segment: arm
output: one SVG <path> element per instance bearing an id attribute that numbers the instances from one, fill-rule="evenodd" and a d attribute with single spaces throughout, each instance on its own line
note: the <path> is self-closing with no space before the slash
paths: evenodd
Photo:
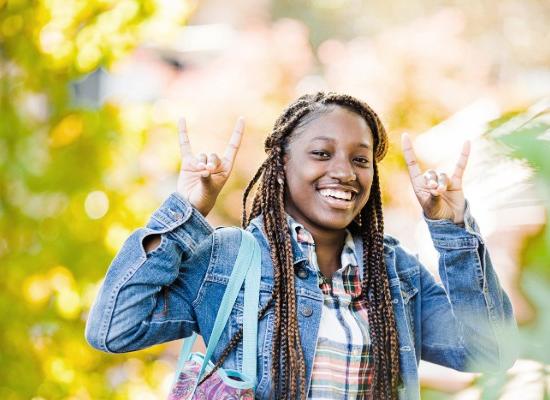
<path id="1" fill-rule="evenodd" d="M 463 228 L 449 220 L 433 220 L 426 218 L 435 248 L 439 253 L 439 273 L 442 281 L 442 285 L 436 283 L 433 277 L 425 268 L 421 268 L 422 302 L 421 306 L 422 332 L 422 359 L 456 369 L 472 371 L 503 370 L 510 367 L 516 359 L 515 345 L 516 325 L 510 301 L 500 285 L 484 242 L 466 203 Z"/>
<path id="2" fill-rule="evenodd" d="M 181 120 L 179 126 L 179 136 L 182 159 L 176 190 L 153 215 L 146 228 L 138 229 L 128 238 L 110 266 L 102 286 L 91 310 L 86 327 L 86 338 L 91 345 L 103 351 L 122 352 L 140 349 L 154 344 L 188 336 L 198 329 L 192 306 L 203 280 L 209 261 L 212 243 L 212 229 L 204 218 L 213 207 L 219 193 L 230 175 L 235 157 L 240 144 L 245 122 L 240 118 L 236 125 L 224 155 L 221 159 L 214 153 L 193 155 L 187 134 L 185 120 Z"/>
<path id="3" fill-rule="evenodd" d="M 402 147 L 413 189 L 427 221 L 434 244 L 440 255 L 439 268 L 443 286 L 437 285 L 432 276 L 421 267 L 421 284 L 422 296 L 421 303 L 422 355 L 425 359 L 460 370 L 501 369 L 509 367 L 515 358 L 514 340 L 516 329 L 509 299 L 500 286 L 484 243 L 474 220 L 469 214 L 462 187 L 462 180 L 470 152 L 470 144 L 467 140 L 463 146 L 452 176 L 432 170 L 422 173 L 417 161 L 411 140 L 407 134 L 402 134 Z"/>
<path id="4" fill-rule="evenodd" d="M 108 352 L 124 352 L 140 349 L 154 344 L 189 336 L 197 328 L 195 316 L 191 305 L 196 297 L 209 262 L 212 229 L 201 214 L 179 195 L 174 192 L 153 215 L 146 227 L 136 230 L 126 241 L 110 266 L 88 318 L 86 328 L 86 338 L 93 347 Z M 150 252 L 146 253 L 141 243 L 151 235 L 160 235 L 160 245 Z"/>

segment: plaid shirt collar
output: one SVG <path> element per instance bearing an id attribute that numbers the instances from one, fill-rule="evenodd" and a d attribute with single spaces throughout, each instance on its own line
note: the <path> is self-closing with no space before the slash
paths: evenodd
<path id="1" fill-rule="evenodd" d="M 360 273 L 357 261 L 356 247 L 351 232 L 346 228 L 346 236 L 343 249 L 341 255 L 341 268 L 333 274 L 332 281 L 323 276 L 319 268 L 316 255 L 314 239 L 310 232 L 301 224 L 288 214 L 286 214 L 288 223 L 293 237 L 299 245 L 318 275 L 319 285 L 323 293 L 351 299 L 357 297 L 361 294 Z"/>

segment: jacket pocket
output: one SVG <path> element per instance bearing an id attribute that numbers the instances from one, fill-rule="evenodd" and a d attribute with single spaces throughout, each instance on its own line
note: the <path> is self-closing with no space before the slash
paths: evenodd
<path id="1" fill-rule="evenodd" d="M 399 282 L 401 294 L 403 299 L 403 303 L 406 305 L 413 301 L 414 301 L 414 297 L 418 292 L 418 288 L 414 285 L 413 281 L 413 277 L 409 275 L 404 276 L 400 275 L 399 278 Z"/>

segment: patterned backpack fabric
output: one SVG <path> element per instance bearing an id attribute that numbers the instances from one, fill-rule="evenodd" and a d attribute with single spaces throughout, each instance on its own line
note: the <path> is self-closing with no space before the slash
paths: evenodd
<path id="1" fill-rule="evenodd" d="M 205 354 L 190 352 L 197 336 L 196 333 L 185 339 L 181 350 L 173 385 L 168 400 L 208 400 L 212 399 L 221 400 L 253 400 L 256 381 L 257 357 L 256 353 L 257 343 L 257 316 L 259 300 L 260 273 L 261 269 L 260 247 L 251 233 L 240 229 L 241 235 L 241 244 L 238 255 L 219 308 Z M 214 366 L 211 360 L 212 355 L 223 331 L 243 282 L 245 287 L 244 295 L 243 346 L 243 370 L 239 371 L 220 368 L 205 381 L 198 385 L 201 380 Z"/>

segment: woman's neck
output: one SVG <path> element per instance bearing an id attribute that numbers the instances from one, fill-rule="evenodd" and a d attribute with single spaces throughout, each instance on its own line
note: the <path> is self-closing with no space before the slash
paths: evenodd
<path id="1" fill-rule="evenodd" d="M 345 229 L 341 230 L 321 230 L 303 224 L 304 226 L 312 236 L 315 244 L 316 255 L 318 266 L 321 272 L 326 278 L 330 279 L 335 271 L 341 268 L 341 254 L 344 246 L 347 233 Z"/>

